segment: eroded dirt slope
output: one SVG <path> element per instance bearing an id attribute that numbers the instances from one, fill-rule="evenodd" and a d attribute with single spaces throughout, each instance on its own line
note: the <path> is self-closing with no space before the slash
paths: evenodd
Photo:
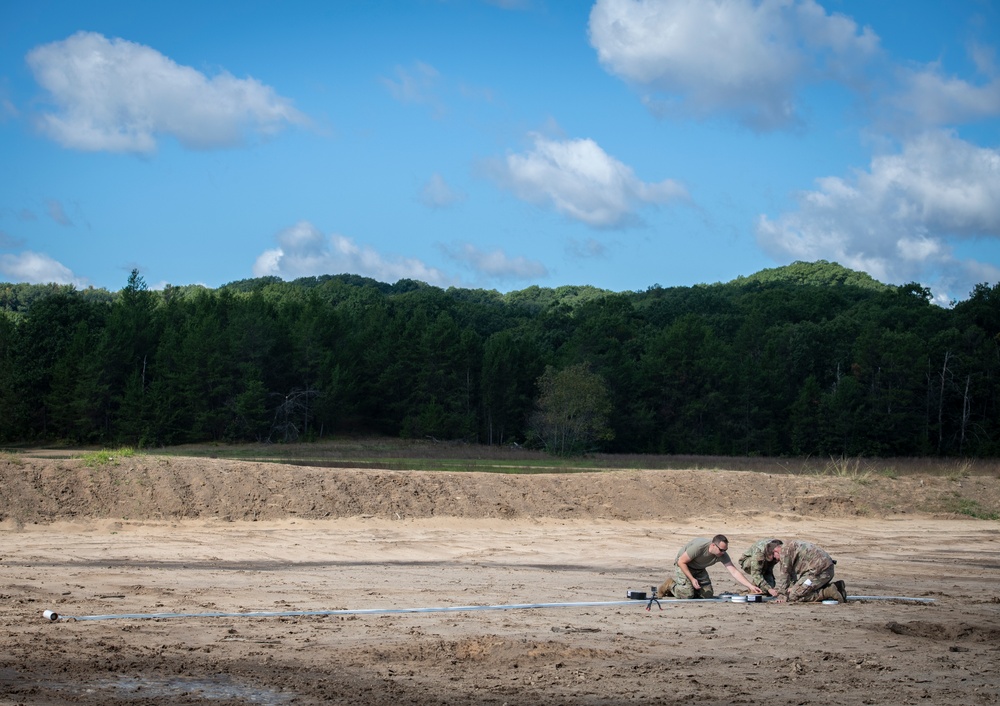
<path id="1" fill-rule="evenodd" d="M 40 459 L 6 455 L 0 461 L 0 518 L 23 522 L 47 522 L 89 517 L 158 520 L 173 518 L 216 518 L 235 521 L 298 517 L 315 519 L 368 516 L 391 519 L 433 517 L 494 518 L 594 518 L 638 520 L 662 517 L 685 518 L 699 513 L 698 508 L 708 507 L 717 512 L 748 513 L 773 512 L 822 517 L 860 516 L 879 517 L 917 513 L 949 514 L 972 510 L 995 511 L 1000 507 L 1000 484 L 996 478 L 888 477 L 873 475 L 862 478 L 711 471 L 622 471 L 564 474 L 510 475 L 489 473 L 392 471 L 331 469 L 213 459 L 143 455 L 122 459 L 118 464 L 91 468 L 78 459 Z"/>

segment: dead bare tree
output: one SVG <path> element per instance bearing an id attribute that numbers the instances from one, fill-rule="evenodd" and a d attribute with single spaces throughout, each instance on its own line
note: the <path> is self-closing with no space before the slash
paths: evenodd
<path id="1" fill-rule="evenodd" d="M 272 435 L 279 434 L 285 443 L 296 441 L 302 432 L 308 430 L 310 410 L 309 400 L 319 395 L 319 391 L 311 388 L 307 389 L 300 389 L 294 388 L 284 396 L 283 400 L 277 405 L 271 431 Z"/>

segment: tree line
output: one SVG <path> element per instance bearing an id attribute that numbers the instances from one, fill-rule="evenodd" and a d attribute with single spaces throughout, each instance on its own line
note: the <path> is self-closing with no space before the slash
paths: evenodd
<path id="1" fill-rule="evenodd" d="M 149 290 L 136 270 L 120 292 L 62 286 L 0 283 L 0 443 L 59 441 L 150 446 L 204 441 L 290 441 L 359 433 L 466 440 L 483 444 L 530 444 L 559 453 L 587 452 L 734 455 L 994 456 L 1000 453 L 1000 285 L 980 285 L 948 309 L 933 305 L 929 291 L 917 285 L 889 286 L 833 263 L 820 261 L 767 270 L 726 283 L 619 293 L 589 287 L 529 288 L 515 292 L 435 287 L 409 279 L 390 284 L 348 274 L 286 281 L 269 277 L 234 282 L 215 289 L 194 286 Z"/>

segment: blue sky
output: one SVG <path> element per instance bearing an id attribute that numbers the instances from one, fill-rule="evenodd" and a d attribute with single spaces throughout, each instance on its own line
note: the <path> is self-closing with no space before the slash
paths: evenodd
<path id="1" fill-rule="evenodd" d="M 255 276 L 296 277 L 350 272 L 389 282 L 411 277 L 434 285 L 513 290 L 531 286 L 591 285 L 616 291 L 721 282 L 798 260 L 831 260 L 894 284 L 919 281 L 941 302 L 966 298 L 975 284 L 1000 280 L 1000 4 L 986 0 L 882 2 L 843 0 L 394 0 L 390 2 L 284 2 L 0 0 L 0 281 L 68 283 L 119 290 L 136 267 L 150 286 L 201 284 L 212 287 Z"/>

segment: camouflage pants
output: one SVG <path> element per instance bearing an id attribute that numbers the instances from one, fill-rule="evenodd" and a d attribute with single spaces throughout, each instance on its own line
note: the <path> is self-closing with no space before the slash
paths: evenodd
<path id="1" fill-rule="evenodd" d="M 809 571 L 797 577 L 796 581 L 789 586 L 787 596 L 788 602 L 813 602 L 822 600 L 821 591 L 832 582 L 834 575 L 834 568 L 832 564 L 818 571 Z"/>
<path id="2" fill-rule="evenodd" d="M 692 575 L 700 583 L 700 589 L 694 589 L 687 577 L 678 567 L 675 572 L 674 580 L 675 582 L 672 592 L 674 597 L 682 599 L 689 599 L 700 598 L 704 599 L 714 597 L 714 592 L 709 574 L 706 570 L 700 570 L 691 569 Z"/>

